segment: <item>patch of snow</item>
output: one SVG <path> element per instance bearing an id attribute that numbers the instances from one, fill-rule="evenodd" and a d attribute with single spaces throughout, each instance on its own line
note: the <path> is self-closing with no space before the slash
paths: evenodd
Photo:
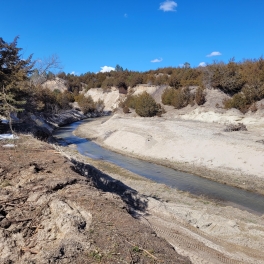
<path id="1" fill-rule="evenodd" d="M 13 148 L 17 146 L 13 144 L 5 144 L 7 145 L 3 145 L 2 147 L 7 148 Z"/>
<path id="2" fill-rule="evenodd" d="M 10 122 L 8 120 L 4 119 L 3 119 L 0 121 L 4 124 L 8 124 Z"/>
<path id="3" fill-rule="evenodd" d="M 18 137 L 12 134 L 0 134 L 0 140 L 11 139 L 18 139 Z"/>

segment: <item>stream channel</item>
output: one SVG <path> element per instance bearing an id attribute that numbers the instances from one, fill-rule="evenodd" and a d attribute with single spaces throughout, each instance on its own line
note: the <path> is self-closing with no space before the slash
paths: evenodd
<path id="1" fill-rule="evenodd" d="M 87 122 L 91 122 L 95 119 L 88 119 L 80 121 L 62 127 L 56 130 L 53 135 L 58 139 L 59 144 L 63 145 L 74 144 L 77 146 L 77 150 L 83 155 L 90 157 L 90 158 L 104 160 L 117 165 L 132 172 L 156 182 L 166 184 L 166 185 L 176 189 L 189 192 L 195 195 L 202 195 L 211 199 L 219 200 L 224 204 L 233 206 L 260 215 L 264 214 L 264 196 L 259 194 L 254 193 L 219 183 L 194 175 L 175 170 L 170 168 L 134 158 L 128 157 L 106 149 L 89 140 L 74 136 L 72 133 L 78 126 Z"/>

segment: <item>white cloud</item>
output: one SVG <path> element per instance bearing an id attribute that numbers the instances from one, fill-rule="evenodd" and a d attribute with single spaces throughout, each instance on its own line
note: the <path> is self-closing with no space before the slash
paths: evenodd
<path id="1" fill-rule="evenodd" d="M 207 57 L 219 56 L 223 55 L 219 52 L 217 51 L 215 51 L 211 53 L 206 56 Z"/>
<path id="2" fill-rule="evenodd" d="M 205 62 L 201 62 L 198 66 L 202 67 L 206 67 L 206 63 Z"/>
<path id="3" fill-rule="evenodd" d="M 73 71 L 72 70 L 71 75 L 75 75 L 75 71 Z"/>
<path id="4" fill-rule="evenodd" d="M 108 66 L 102 66 L 104 67 L 99 67 L 101 68 L 100 72 L 106 72 L 115 71 L 115 68 Z"/>
<path id="5" fill-rule="evenodd" d="M 176 2 L 170 0 L 166 0 L 165 2 L 160 3 L 160 7 L 159 9 L 164 11 L 165 12 L 172 11 L 176 11 L 176 7 L 178 6 Z"/>
<path id="6" fill-rule="evenodd" d="M 164 60 L 161 58 L 160 59 L 155 59 L 150 61 L 153 63 L 158 63 Z"/>

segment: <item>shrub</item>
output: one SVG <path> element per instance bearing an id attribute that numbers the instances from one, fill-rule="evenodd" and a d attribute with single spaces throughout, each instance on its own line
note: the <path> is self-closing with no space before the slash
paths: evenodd
<path id="1" fill-rule="evenodd" d="M 136 100 L 137 96 L 132 96 L 134 95 L 129 94 L 126 99 L 123 103 L 123 106 L 126 106 L 130 108 L 135 109 L 136 107 Z"/>
<path id="2" fill-rule="evenodd" d="M 236 94 L 231 98 L 229 99 L 224 101 L 223 103 L 225 108 L 227 109 L 234 108 L 238 109 L 243 113 L 247 112 L 249 106 L 248 105 L 248 101 L 244 94 L 241 92 Z"/>
<path id="3" fill-rule="evenodd" d="M 172 105 L 173 98 L 174 96 L 174 92 L 175 90 L 171 88 L 166 88 L 163 93 L 162 96 L 162 103 L 165 105 Z"/>
<path id="4" fill-rule="evenodd" d="M 79 95 L 75 97 L 75 101 L 78 102 L 79 105 L 83 113 L 86 114 L 89 112 L 93 112 L 95 109 L 95 104 L 91 96 L 86 97 L 82 94 L 79 94 Z"/>
<path id="5" fill-rule="evenodd" d="M 244 94 L 248 101 L 248 104 L 251 104 L 259 100 L 262 100 L 264 97 L 264 84 L 258 84 L 260 85 L 251 86 L 247 85 L 246 84 L 242 90 L 243 94 Z"/>
<path id="6" fill-rule="evenodd" d="M 69 105 L 70 102 L 74 102 L 74 98 L 73 94 L 67 91 L 66 91 L 62 93 L 60 92 L 56 94 L 56 98 L 57 102 L 59 105 L 61 109 L 68 109 L 70 108 Z"/>
<path id="7" fill-rule="evenodd" d="M 114 84 L 120 91 L 127 91 L 128 87 L 128 85 L 126 81 L 122 75 L 121 77 L 117 78 L 114 82 Z M 124 93 L 126 92 L 122 92 Z"/>
<path id="8" fill-rule="evenodd" d="M 171 105 L 175 107 L 176 109 L 180 109 L 188 105 L 192 98 L 190 93 L 189 88 L 182 88 L 175 90 L 177 89 L 170 88 L 166 88 L 162 95 L 162 103 L 166 105 Z"/>
<path id="9" fill-rule="evenodd" d="M 135 99 L 136 103 L 135 108 L 137 114 L 143 117 L 150 117 L 154 116 L 159 112 L 159 108 L 157 104 L 153 98 L 146 92 L 144 92 L 136 97 Z"/>
<path id="10" fill-rule="evenodd" d="M 110 77 L 105 77 L 107 78 L 103 81 L 102 86 L 102 87 L 105 91 L 107 88 L 112 88 L 110 87 L 114 86 L 114 78 Z"/>
<path id="11" fill-rule="evenodd" d="M 154 84 L 159 86 L 168 84 L 168 80 L 169 78 L 167 74 L 165 74 L 159 73 L 156 77 L 154 81 Z"/>
<path id="12" fill-rule="evenodd" d="M 251 85 L 247 84 L 243 87 L 242 91 L 236 94 L 230 99 L 225 101 L 224 104 L 225 108 L 229 109 L 230 108 L 234 108 L 238 109 L 243 113 L 247 112 L 251 105 L 251 110 L 256 111 L 256 107 L 254 107 L 255 102 L 256 102 L 263 99 L 264 97 L 264 84 L 255 82 L 257 83 Z"/>
<path id="13" fill-rule="evenodd" d="M 180 87 L 180 79 L 176 73 L 174 73 L 170 76 L 169 81 L 169 85 L 174 88 L 176 88 L 176 89 Z"/>
<path id="14" fill-rule="evenodd" d="M 94 103 L 94 107 L 97 112 L 103 112 L 105 105 L 103 100 L 101 99 L 100 99 Z"/>
<path id="15" fill-rule="evenodd" d="M 196 92 L 195 95 L 195 101 L 197 104 L 198 105 L 202 105 L 206 102 L 204 89 L 201 87 L 199 87 Z"/>
<path id="16" fill-rule="evenodd" d="M 124 106 L 123 108 L 123 112 L 126 114 L 131 112 L 130 111 L 128 107 L 126 106 Z"/>
<path id="17" fill-rule="evenodd" d="M 233 61 L 235 60 L 230 60 L 229 64 L 219 63 L 217 64 L 215 63 L 209 66 L 208 65 L 208 70 L 209 71 L 205 72 L 204 78 L 208 80 L 205 80 L 207 83 L 208 81 L 211 86 L 224 92 L 228 94 L 233 95 L 238 92 L 242 89 L 245 83 L 245 81 L 243 77 L 241 72 L 240 65 L 239 65 Z"/>
<path id="18" fill-rule="evenodd" d="M 138 73 L 134 73 L 130 78 L 129 83 L 130 87 L 134 87 L 139 84 L 142 84 L 143 83 L 143 79 L 142 74 Z"/>
<path id="19" fill-rule="evenodd" d="M 190 98 L 190 93 L 189 88 L 182 88 L 174 91 L 174 95 L 173 99 L 172 104 L 176 109 L 180 109 L 188 105 Z"/>

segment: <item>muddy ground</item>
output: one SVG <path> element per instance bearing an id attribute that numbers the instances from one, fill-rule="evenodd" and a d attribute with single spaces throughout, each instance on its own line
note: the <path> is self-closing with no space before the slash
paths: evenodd
<path id="1" fill-rule="evenodd" d="M 191 263 L 188 257 L 184 257 L 178 254 L 172 246 L 162 238 L 147 224 L 140 220 L 140 215 L 145 214 L 148 206 L 144 199 L 139 198 L 134 190 L 116 181 L 109 192 L 103 185 L 97 186 L 92 175 L 82 176 L 77 172 L 77 167 L 52 146 L 28 136 L 21 136 L 19 140 L 13 141 L 0 141 L 0 263 L 6 264 L 17 263 L 109 263 Z M 3 147 L 8 143 L 15 143 L 15 148 Z M 138 205 L 133 207 L 133 199 L 134 195 Z M 128 200 L 124 192 L 130 194 Z M 106 175 L 107 179 L 111 179 Z"/>

